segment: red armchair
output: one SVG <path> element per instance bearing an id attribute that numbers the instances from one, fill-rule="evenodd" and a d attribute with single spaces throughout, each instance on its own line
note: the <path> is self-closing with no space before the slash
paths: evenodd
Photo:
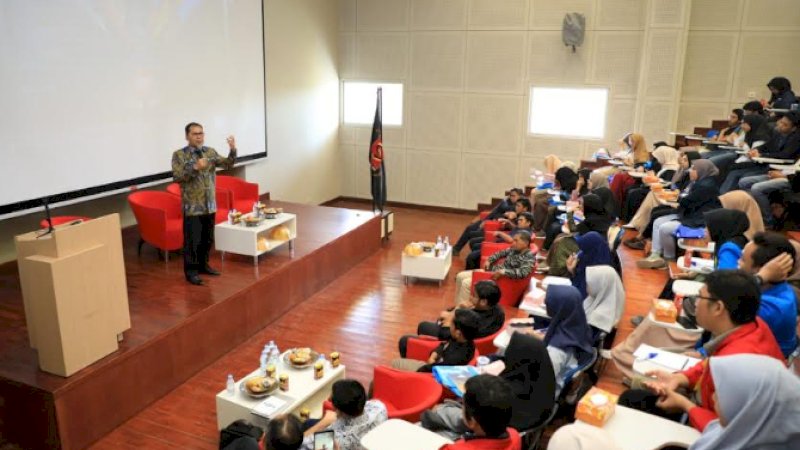
<path id="1" fill-rule="evenodd" d="M 494 242 L 485 240 L 481 245 L 480 269 L 484 267 L 488 257 L 497 252 L 507 248 L 511 245 L 505 242 L 499 243 Z M 537 254 L 539 249 L 537 245 L 532 240 L 530 245 L 530 249 L 532 253 Z"/>
<path id="2" fill-rule="evenodd" d="M 60 225 L 77 221 L 88 221 L 92 218 L 81 216 L 51 216 L 51 222 L 54 227 Z M 40 220 L 40 228 L 44 229 L 48 229 L 49 225 L 47 219 Z"/>
<path id="3" fill-rule="evenodd" d="M 496 282 L 501 292 L 501 296 L 499 304 L 513 307 L 517 307 L 530 284 L 531 274 L 527 277 L 519 279 L 514 279 L 506 277 L 499 277 Z M 491 280 L 492 272 L 474 271 L 472 277 L 472 290 L 478 281 Z"/>
<path id="4" fill-rule="evenodd" d="M 488 231 L 497 231 L 501 230 L 503 225 L 500 221 L 494 220 L 487 220 L 483 222 L 483 229 L 485 232 Z"/>
<path id="5" fill-rule="evenodd" d="M 145 242 L 165 252 L 165 257 L 168 261 L 169 251 L 180 249 L 183 244 L 183 224 L 181 204 L 180 198 L 166 192 L 154 191 L 139 191 L 129 195 L 128 200 L 137 222 L 140 234 L 140 238 L 138 246 L 138 254 L 141 254 L 141 245 Z"/>
<path id="6" fill-rule="evenodd" d="M 395 418 L 417 423 L 422 412 L 436 405 L 442 397 L 443 387 L 429 374 L 403 371 L 383 366 L 375 366 L 373 380 L 373 399 L 379 400 L 386 406 L 389 420 Z M 323 403 L 324 410 L 333 410 L 333 404 L 328 400 Z"/>
<path id="7" fill-rule="evenodd" d="M 239 211 L 244 212 L 252 211 L 253 203 L 259 202 L 259 191 L 258 184 L 248 182 L 236 177 L 221 175 L 217 175 L 216 180 L 217 189 L 222 189 L 227 191 L 231 194 L 229 205 Z"/>
<path id="8" fill-rule="evenodd" d="M 221 189 L 217 187 L 215 192 L 216 196 L 217 210 L 215 214 L 215 224 L 218 224 L 227 220 L 230 209 L 231 201 L 231 193 L 226 189 Z M 179 183 L 172 183 L 167 186 L 166 191 L 173 195 L 177 196 L 180 200 L 181 196 L 181 189 Z"/>
<path id="9" fill-rule="evenodd" d="M 469 364 L 476 364 L 478 355 L 488 355 L 496 353 L 497 349 L 493 343 L 494 339 L 505 330 L 505 325 L 495 333 L 489 336 L 475 339 L 474 342 L 476 349 L 476 358 Z M 442 342 L 431 336 L 419 336 L 413 339 L 416 339 L 434 342 L 438 345 Z M 431 352 L 435 347 L 435 346 L 431 347 Z M 423 359 L 427 360 L 427 356 Z"/>

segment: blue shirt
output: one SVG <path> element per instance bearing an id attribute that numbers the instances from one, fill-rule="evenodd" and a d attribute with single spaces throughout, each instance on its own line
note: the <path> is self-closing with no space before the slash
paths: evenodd
<path id="1" fill-rule="evenodd" d="M 787 357 L 794 351 L 797 346 L 797 338 L 796 334 L 797 320 L 797 301 L 795 293 L 791 286 L 786 282 L 782 282 L 762 292 L 758 316 L 768 324 L 776 339 L 785 357 Z"/>
<path id="2" fill-rule="evenodd" d="M 734 270 L 738 268 L 738 262 L 742 254 L 742 249 L 736 244 L 730 241 L 724 243 L 719 249 L 717 253 L 717 270 Z"/>

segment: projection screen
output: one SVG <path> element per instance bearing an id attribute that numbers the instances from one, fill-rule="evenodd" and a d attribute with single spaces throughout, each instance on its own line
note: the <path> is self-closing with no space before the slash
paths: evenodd
<path id="1" fill-rule="evenodd" d="M 266 157 L 266 115 L 263 16 L 261 0 L 3 0 L 0 4 L 0 120 L 2 182 L 0 186 L 0 216 L 40 205 L 43 197 L 57 202 L 110 191 L 169 177 L 171 151 L 185 146 L 184 125 L 192 120 L 205 125 L 206 144 L 227 155 L 226 135 L 235 134 L 241 160 Z"/>

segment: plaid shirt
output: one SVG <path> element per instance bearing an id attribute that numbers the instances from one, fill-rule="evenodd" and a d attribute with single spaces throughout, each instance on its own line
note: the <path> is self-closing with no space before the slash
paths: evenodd
<path id="1" fill-rule="evenodd" d="M 236 157 L 236 150 L 232 149 L 227 158 L 222 158 L 213 148 L 205 147 L 198 149 L 187 146 L 174 152 L 172 156 L 172 168 L 174 181 L 180 184 L 184 216 L 196 216 L 215 213 L 217 208 L 215 187 L 216 167 L 222 167 L 226 169 L 232 168 Z M 199 158 L 197 152 L 209 160 L 209 167 L 201 171 L 195 170 L 194 166 Z"/>
<path id="2" fill-rule="evenodd" d="M 510 247 L 509 248 L 499 251 L 490 256 L 487 261 L 489 265 L 489 270 L 494 270 L 495 263 L 500 259 L 504 259 L 499 268 L 504 276 L 515 279 L 519 279 L 527 277 L 531 274 L 534 266 L 535 258 L 533 253 L 527 248 L 521 251 L 517 251 Z"/>

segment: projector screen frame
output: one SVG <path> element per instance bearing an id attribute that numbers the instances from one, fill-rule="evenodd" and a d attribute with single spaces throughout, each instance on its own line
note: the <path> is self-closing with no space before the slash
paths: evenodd
<path id="1" fill-rule="evenodd" d="M 134 191 L 140 188 L 159 184 L 172 178 L 172 170 L 153 174 L 117 181 L 50 195 L 42 196 L 26 200 L 0 205 L 0 221 L 23 215 L 35 213 L 44 209 L 45 201 L 51 208 L 88 201 L 129 191 Z M 260 6 L 261 31 L 263 104 L 264 122 L 264 151 L 236 158 L 235 167 L 246 165 L 261 159 L 268 158 L 268 132 L 266 42 L 265 2 L 261 1 Z M 187 118 L 187 122 L 192 120 Z"/>

